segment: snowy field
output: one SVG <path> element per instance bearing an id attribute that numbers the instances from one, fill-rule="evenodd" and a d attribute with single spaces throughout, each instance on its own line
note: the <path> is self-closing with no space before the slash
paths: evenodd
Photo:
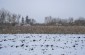
<path id="1" fill-rule="evenodd" d="M 0 55 L 85 55 L 85 34 L 0 34 Z"/>

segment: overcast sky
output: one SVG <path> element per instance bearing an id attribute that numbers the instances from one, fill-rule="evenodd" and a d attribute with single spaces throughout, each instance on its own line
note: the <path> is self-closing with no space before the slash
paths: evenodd
<path id="1" fill-rule="evenodd" d="M 39 22 L 44 22 L 44 17 L 49 16 L 56 17 L 65 18 L 72 17 L 76 18 L 81 16 L 84 17 L 85 17 L 85 0 L 0 0 L 0 8 L 3 8 L 10 11 L 12 13 L 21 14 L 23 16 L 29 15 L 28 16 L 35 19 Z"/>

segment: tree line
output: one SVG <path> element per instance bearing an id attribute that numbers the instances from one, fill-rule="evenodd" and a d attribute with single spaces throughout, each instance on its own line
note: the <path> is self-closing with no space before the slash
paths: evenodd
<path id="1" fill-rule="evenodd" d="M 74 25 L 81 26 L 85 26 L 85 18 L 84 17 L 80 17 L 74 20 L 74 18 L 72 17 L 67 18 L 69 19 L 62 19 L 58 17 L 59 18 L 54 18 L 51 16 L 47 16 L 49 17 L 45 17 L 45 24 L 48 25 L 61 25 L 70 26 Z"/>
<path id="2" fill-rule="evenodd" d="M 60 26 L 65 25 L 65 26 L 67 25 L 71 26 L 69 25 L 76 25 L 85 26 L 85 18 L 84 17 L 80 17 L 74 20 L 74 18 L 72 17 L 67 18 L 69 19 L 62 19 L 58 17 L 59 18 L 55 18 L 51 16 L 45 17 L 45 22 L 43 24 L 37 23 L 35 19 L 31 18 L 28 16 L 24 17 L 19 14 L 15 14 L 8 11 L 4 9 L 1 9 L 0 12 L 0 26 L 4 26 L 2 25 L 6 26 L 5 25 L 9 26 L 7 25 L 15 26 L 20 25 L 18 26 L 31 25 L 62 25 Z"/>
<path id="3" fill-rule="evenodd" d="M 35 24 L 36 20 L 28 17 L 29 16 L 24 17 L 19 14 L 10 13 L 10 12 L 4 9 L 1 9 L 0 12 L 0 25 L 3 25 L 1 26 L 6 25 L 12 25 L 13 26 L 18 25 L 22 25 L 31 24 L 29 25 Z"/>

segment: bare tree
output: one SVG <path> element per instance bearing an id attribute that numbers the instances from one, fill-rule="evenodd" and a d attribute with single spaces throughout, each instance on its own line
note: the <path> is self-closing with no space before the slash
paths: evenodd
<path id="1" fill-rule="evenodd" d="M 24 25 L 24 18 L 22 16 L 22 25 Z"/>
<path id="2" fill-rule="evenodd" d="M 6 11 L 4 9 L 0 11 L 1 15 L 0 16 L 0 23 L 5 23 Z"/>
<path id="3" fill-rule="evenodd" d="M 16 19 L 17 15 L 15 14 L 13 14 L 12 17 L 12 24 L 14 27 L 17 22 L 16 21 L 17 17 Z"/>
<path id="4" fill-rule="evenodd" d="M 69 24 L 72 24 L 73 22 L 73 17 L 69 17 Z"/>
<path id="5" fill-rule="evenodd" d="M 32 25 L 36 23 L 35 19 L 31 19 L 31 23 L 30 24 Z"/>
<path id="6" fill-rule="evenodd" d="M 22 16 L 18 15 L 17 16 L 17 22 L 19 25 L 20 17 Z"/>
<path id="7" fill-rule="evenodd" d="M 45 18 L 45 24 L 50 24 L 52 21 L 52 17 L 50 16 L 46 17 Z"/>
<path id="8" fill-rule="evenodd" d="M 30 20 L 31 21 L 27 15 L 26 18 L 25 22 L 26 24 L 30 24 Z"/>
<path id="9" fill-rule="evenodd" d="M 11 14 L 9 13 L 7 13 L 7 18 L 6 16 L 7 20 L 8 21 L 6 22 L 11 24 Z"/>
<path id="10" fill-rule="evenodd" d="M 75 25 L 85 25 L 85 18 L 84 17 L 80 17 L 76 20 L 75 21 Z"/>

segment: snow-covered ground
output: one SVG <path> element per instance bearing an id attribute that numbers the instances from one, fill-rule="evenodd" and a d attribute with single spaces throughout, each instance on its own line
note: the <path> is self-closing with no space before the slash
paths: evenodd
<path id="1" fill-rule="evenodd" d="M 85 34 L 0 34 L 0 55 L 85 55 Z"/>

